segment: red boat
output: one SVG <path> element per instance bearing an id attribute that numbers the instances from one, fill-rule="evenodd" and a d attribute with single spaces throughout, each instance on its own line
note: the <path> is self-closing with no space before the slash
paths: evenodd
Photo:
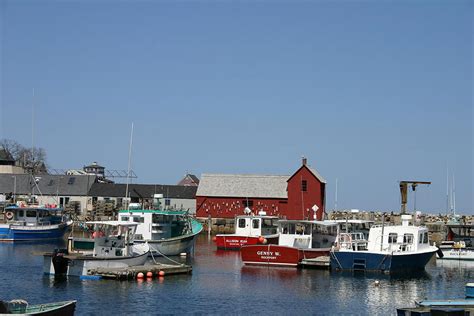
<path id="1" fill-rule="evenodd" d="M 315 266 L 322 257 L 328 257 L 332 246 L 336 239 L 338 224 L 319 221 L 310 221 L 280 220 L 278 230 L 280 234 L 278 245 L 246 245 L 241 248 L 241 256 L 244 264 L 252 265 L 263 265 L 296 266 L 306 263 L 314 262 Z"/>
<path id="2" fill-rule="evenodd" d="M 235 224 L 235 234 L 219 234 L 215 236 L 215 241 L 218 249 L 231 250 L 239 250 L 243 245 L 274 244 L 278 243 L 278 222 L 279 218 L 275 216 L 267 216 L 262 213 L 258 215 L 241 215 L 236 217 Z"/>

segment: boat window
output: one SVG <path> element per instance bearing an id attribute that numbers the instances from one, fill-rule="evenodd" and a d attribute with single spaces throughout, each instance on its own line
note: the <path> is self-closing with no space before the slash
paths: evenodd
<path id="1" fill-rule="evenodd" d="M 288 234 L 288 223 L 283 223 L 285 224 L 281 224 L 281 231 L 279 231 L 283 234 Z"/>
<path id="2" fill-rule="evenodd" d="M 397 234 L 395 233 L 391 233 L 389 234 L 388 243 L 397 243 Z"/>
<path id="3" fill-rule="evenodd" d="M 24 210 L 20 210 L 19 212 L 18 210 L 18 216 L 20 217 L 24 217 Z"/>
<path id="4" fill-rule="evenodd" d="M 26 217 L 34 217 L 35 219 L 36 215 L 36 211 L 32 210 L 27 210 L 26 213 Z"/>
<path id="5" fill-rule="evenodd" d="M 246 226 L 246 220 L 244 218 L 240 218 L 238 221 L 238 227 L 241 228 L 245 228 Z"/>
<path id="6" fill-rule="evenodd" d="M 272 228 L 277 226 L 277 224 L 271 219 L 263 219 L 262 224 L 262 228 Z"/>
<path id="7" fill-rule="evenodd" d="M 133 217 L 133 222 L 138 223 L 143 223 L 144 221 L 144 217 L 136 216 Z"/>
<path id="8" fill-rule="evenodd" d="M 288 226 L 288 233 L 291 234 L 295 234 L 295 224 L 293 223 L 289 223 Z"/>
<path id="9" fill-rule="evenodd" d="M 300 223 L 297 223 L 296 226 L 296 234 L 303 235 L 307 234 L 308 235 L 310 234 L 310 230 L 308 226 L 307 228 L 308 225 Z"/>
<path id="10" fill-rule="evenodd" d="M 413 242 L 414 237 L 413 234 L 405 233 L 403 239 L 403 243 L 408 244 L 412 244 Z"/>
<path id="11" fill-rule="evenodd" d="M 426 233 L 423 233 L 423 242 L 424 244 L 428 244 L 429 240 L 428 242 L 428 233 L 424 232 Z"/>
<path id="12" fill-rule="evenodd" d="M 129 217 L 128 216 L 124 216 L 120 219 L 123 221 L 129 221 Z"/>
<path id="13" fill-rule="evenodd" d="M 259 228 L 260 226 L 260 220 L 258 219 L 253 219 L 252 223 L 252 227 L 255 229 Z"/>

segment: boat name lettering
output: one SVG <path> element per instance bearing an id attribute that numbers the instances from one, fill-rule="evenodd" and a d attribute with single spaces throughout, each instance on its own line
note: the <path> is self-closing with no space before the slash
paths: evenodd
<path id="1" fill-rule="evenodd" d="M 267 251 L 257 251 L 257 255 L 262 256 L 280 256 L 280 253 L 279 252 Z"/>

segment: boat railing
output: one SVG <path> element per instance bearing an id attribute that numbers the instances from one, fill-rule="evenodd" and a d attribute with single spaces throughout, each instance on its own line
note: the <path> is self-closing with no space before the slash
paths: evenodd
<path id="1" fill-rule="evenodd" d="M 416 246 L 414 243 L 408 242 L 398 242 L 388 243 L 384 242 L 383 241 L 381 250 L 383 251 L 396 252 L 412 252 L 416 250 Z M 378 236 L 375 241 L 376 249 L 380 249 L 381 242 L 381 238 L 383 238 L 383 236 Z"/>
<path id="2" fill-rule="evenodd" d="M 51 222 L 49 221 L 34 222 L 20 221 L 12 221 L 8 223 L 12 226 L 21 226 L 32 227 L 36 227 L 51 226 Z"/>

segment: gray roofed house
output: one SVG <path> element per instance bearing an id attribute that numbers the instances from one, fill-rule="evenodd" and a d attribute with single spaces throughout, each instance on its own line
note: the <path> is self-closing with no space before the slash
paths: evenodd
<path id="1" fill-rule="evenodd" d="M 266 175 L 254 175 L 232 174 L 203 174 L 196 194 L 198 196 L 227 197 L 234 197 L 251 198 L 255 197 L 264 198 L 287 198 L 287 181 L 290 176 Z"/>
<path id="2" fill-rule="evenodd" d="M 129 184 L 129 196 L 132 198 L 143 198 L 148 199 L 152 198 L 154 194 L 163 194 L 163 198 L 184 199 L 195 199 L 197 187 L 195 186 L 162 185 L 144 184 Z M 91 188 L 88 196 L 97 197 L 125 197 L 126 193 L 126 184 L 106 183 L 94 183 Z"/>
<path id="3" fill-rule="evenodd" d="M 55 194 L 73 196 L 86 196 L 90 189 L 96 178 L 94 175 L 77 175 L 73 176 L 65 175 L 39 175 L 34 177 L 29 174 L 0 174 L 0 193 L 16 192 L 17 195 L 30 195 L 28 194 L 38 195 L 55 196 Z M 36 178 L 37 185 L 35 185 L 35 180 Z"/>

